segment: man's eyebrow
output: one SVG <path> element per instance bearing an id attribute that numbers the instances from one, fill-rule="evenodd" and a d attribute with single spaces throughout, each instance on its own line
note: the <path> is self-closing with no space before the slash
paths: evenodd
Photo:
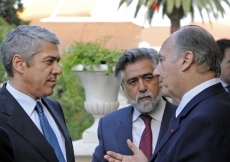
<path id="1" fill-rule="evenodd" d="M 144 77 L 149 75 L 153 76 L 153 73 L 148 72 L 150 73 L 146 73 L 140 76 Z"/>
<path id="2" fill-rule="evenodd" d="M 151 75 L 152 76 L 154 75 L 150 72 L 146 73 L 145 73 L 141 75 L 141 77 L 145 77 Z M 138 77 L 132 77 L 126 80 L 128 81 L 125 82 L 128 82 L 132 80 L 137 80 Z"/>
<path id="3" fill-rule="evenodd" d="M 137 80 L 137 77 L 132 77 L 126 80 L 128 81 L 125 82 L 128 82 L 132 80 Z"/>
<path id="4" fill-rule="evenodd" d="M 58 60 L 58 62 L 61 58 L 60 57 L 52 56 L 47 56 L 43 58 L 46 59 L 50 59 L 50 58 L 54 60 Z"/>

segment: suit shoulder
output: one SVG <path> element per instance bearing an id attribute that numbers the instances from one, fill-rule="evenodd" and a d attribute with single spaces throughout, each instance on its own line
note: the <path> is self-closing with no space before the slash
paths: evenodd
<path id="1" fill-rule="evenodd" d="M 200 102 L 200 104 L 198 104 L 198 106 L 203 105 L 208 105 L 206 106 L 204 107 L 208 109 L 212 108 L 215 108 L 215 110 L 218 106 L 218 110 L 220 109 L 227 108 L 225 109 L 230 110 L 230 94 L 229 96 L 228 92 L 223 92 L 225 93 L 219 93 L 221 94 L 214 95 L 208 98 L 207 98 Z"/>

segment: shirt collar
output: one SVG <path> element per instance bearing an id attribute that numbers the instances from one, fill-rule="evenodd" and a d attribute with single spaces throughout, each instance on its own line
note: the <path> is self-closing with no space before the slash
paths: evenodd
<path id="1" fill-rule="evenodd" d="M 154 119 L 160 122 L 162 121 L 162 119 L 166 103 L 166 101 L 161 98 L 159 103 L 158 106 L 151 112 L 147 114 L 149 115 Z M 132 122 L 136 121 L 141 114 L 141 112 L 139 112 L 134 106 L 133 118 Z"/>
<path id="2" fill-rule="evenodd" d="M 218 79 L 217 78 L 213 78 L 213 79 L 207 81 L 197 86 L 189 91 L 185 94 L 184 95 L 182 98 L 182 99 L 176 111 L 176 118 L 180 113 L 190 100 L 194 97 L 199 93 L 205 89 L 213 85 L 218 83 Z"/>
<path id="3" fill-rule="evenodd" d="M 9 82 L 8 80 L 6 87 L 6 88 L 12 95 L 17 101 L 28 115 L 29 116 L 31 115 L 35 107 L 36 103 L 36 101 L 34 99 L 27 95 L 19 91 L 12 87 L 9 83 Z"/>

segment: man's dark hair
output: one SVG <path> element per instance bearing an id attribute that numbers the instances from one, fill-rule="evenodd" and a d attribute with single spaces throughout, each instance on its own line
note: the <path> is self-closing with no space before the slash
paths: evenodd
<path id="1" fill-rule="evenodd" d="M 221 60 L 222 61 L 225 56 L 225 50 L 228 48 L 230 48 L 230 39 L 220 39 L 216 41 L 217 44 L 220 52 Z"/>

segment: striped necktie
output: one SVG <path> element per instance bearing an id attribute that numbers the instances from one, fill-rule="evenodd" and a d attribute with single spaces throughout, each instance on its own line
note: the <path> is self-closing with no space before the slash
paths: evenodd
<path id="1" fill-rule="evenodd" d="M 141 118 L 144 122 L 146 126 L 142 134 L 140 142 L 139 147 L 148 159 L 152 156 L 152 136 L 151 123 L 152 117 L 148 115 L 141 114 L 140 116 Z"/>

